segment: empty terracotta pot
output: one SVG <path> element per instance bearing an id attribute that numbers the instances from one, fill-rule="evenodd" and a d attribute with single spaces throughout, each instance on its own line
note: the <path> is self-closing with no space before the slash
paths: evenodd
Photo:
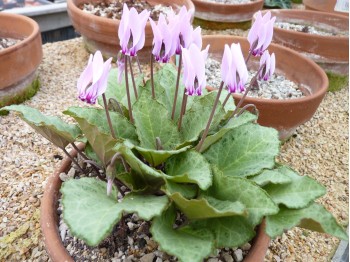
<path id="1" fill-rule="evenodd" d="M 99 50 L 107 57 L 116 57 L 120 49 L 118 34 L 118 29 L 120 20 L 106 18 L 87 13 L 81 10 L 78 6 L 84 3 L 94 2 L 95 1 L 83 0 L 67 0 L 67 10 L 70 18 L 75 29 L 82 35 L 88 51 L 93 52 Z M 148 3 L 152 5 L 161 4 L 172 7 L 174 11 L 178 10 L 183 5 L 194 13 L 194 4 L 189 0 L 178 0 L 174 1 L 170 0 L 149 0 Z M 150 23 L 147 21 L 146 30 L 145 46 L 138 54 L 141 60 L 149 59 L 149 54 L 152 47 L 153 35 Z"/>
<path id="2" fill-rule="evenodd" d="M 20 15 L 8 13 L 0 13 L 0 38 L 8 38 L 19 39 L 20 41 L 13 45 L 0 51 L 0 107 L 14 103 L 19 103 L 35 93 L 38 84 L 34 84 L 36 77 L 35 73 L 42 59 L 42 45 L 41 36 L 38 24 L 33 20 L 27 17 Z"/>
<path id="3" fill-rule="evenodd" d="M 274 29 L 273 42 L 289 47 L 299 52 L 313 60 L 325 69 L 325 70 L 340 74 L 348 74 L 349 68 L 349 36 L 326 36 L 283 29 L 276 27 Z M 276 16 L 276 22 L 285 22 L 316 26 L 325 30 L 331 30 L 335 32 L 344 31 L 349 31 L 349 18 L 342 15 L 305 10 L 270 10 L 273 16 Z M 263 14 L 267 12 L 266 9 Z"/>
<path id="4" fill-rule="evenodd" d="M 334 9 L 336 4 L 337 0 L 303 0 L 303 4 L 304 4 L 306 9 L 308 10 L 312 10 L 317 11 L 326 12 L 338 14 L 346 16 L 349 16 L 349 10 L 346 12 L 335 11 Z"/>
<path id="5" fill-rule="evenodd" d="M 254 98 L 247 96 L 242 106 L 249 104 L 254 104 L 259 111 L 258 123 L 264 126 L 271 127 L 277 129 L 281 140 L 285 140 L 291 136 L 298 126 L 310 120 L 316 111 L 326 93 L 328 86 L 328 79 L 324 71 L 315 62 L 288 48 L 275 44 L 271 44 L 268 49 L 271 53 L 275 53 L 276 57 L 276 73 L 284 75 L 288 79 L 299 85 L 304 91 L 306 96 L 300 98 L 288 99 L 270 99 Z M 246 38 L 233 36 L 215 35 L 217 36 L 203 36 L 203 47 L 210 43 L 209 55 L 213 58 L 221 62 L 225 44 L 240 43 L 244 55 L 248 55 L 249 44 Z M 257 70 L 259 63 L 259 58 L 251 57 L 248 64 L 249 68 Z M 236 105 L 242 96 L 241 94 L 233 94 Z"/>
<path id="6" fill-rule="evenodd" d="M 234 4 L 220 3 L 204 0 L 192 0 L 195 6 L 195 17 L 201 19 L 216 22 L 224 22 L 233 23 L 249 21 L 251 20 L 254 13 L 262 9 L 264 1 L 262 0 L 258 0 L 253 2 L 238 4 Z"/>

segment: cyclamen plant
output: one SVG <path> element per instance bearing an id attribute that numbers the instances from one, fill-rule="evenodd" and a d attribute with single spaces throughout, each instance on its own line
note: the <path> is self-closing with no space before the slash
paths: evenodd
<path id="1" fill-rule="evenodd" d="M 34 109 L 20 105 L 9 106 L 2 109 L 19 112 L 24 120 L 41 134 L 63 150 L 69 156 L 65 148 L 70 144 L 79 151 L 85 162 L 90 163 L 97 171 L 88 176 L 66 181 L 61 188 L 64 220 L 74 235 L 92 246 L 96 246 L 111 233 L 114 227 L 126 214 L 137 213 L 139 218 L 152 222 L 151 231 L 153 239 L 158 242 L 161 249 L 183 261 L 200 261 L 212 254 L 216 248 L 237 247 L 251 240 L 255 235 L 255 229 L 264 219 L 266 223 L 266 234 L 273 238 L 296 226 L 327 233 L 346 240 L 347 234 L 326 209 L 314 201 L 326 192 L 324 187 L 308 176 L 302 176 L 287 166 L 274 162 L 280 147 L 277 130 L 256 124 L 257 117 L 239 106 L 257 79 L 264 81 L 270 78 L 275 68 L 275 56 L 267 51 L 272 38 L 274 19 L 269 12 L 263 17 L 259 14 L 248 35 L 250 50 L 245 60 L 239 44 L 225 45 L 221 66 L 222 80 L 217 91 L 206 92 L 205 62 L 209 51 L 209 46 L 203 49 L 200 28 L 193 29 L 190 23 L 191 14 L 183 7 L 178 14 L 161 15 L 158 22 L 150 20 L 154 34 L 153 48 L 151 58 L 151 78 L 144 82 L 144 75 L 136 76 L 132 70 L 131 63 L 145 42 L 144 30 L 149 14 L 148 10 L 138 14 L 134 8 L 128 9 L 125 5 L 118 33 L 121 49 L 117 68 L 111 70 L 111 58 L 104 62 L 100 52 L 91 55 L 87 66 L 78 80 L 78 98 L 90 104 L 99 101 L 100 107 L 70 107 L 63 113 L 76 119 L 77 124 L 68 124 L 57 117 L 45 116 Z M 260 66 L 252 80 L 248 83 L 247 62 L 251 55 L 261 56 Z M 245 92 L 240 102 L 235 106 L 230 96 L 236 92 Z M 78 140 L 85 142 L 85 153 L 81 152 L 75 144 Z M 178 68 L 169 62 L 173 55 L 178 55 Z M 157 72 L 153 72 L 153 62 L 164 63 Z M 85 172 L 76 160 L 72 159 L 76 166 Z M 177 217 L 183 218 L 175 224 Z"/>

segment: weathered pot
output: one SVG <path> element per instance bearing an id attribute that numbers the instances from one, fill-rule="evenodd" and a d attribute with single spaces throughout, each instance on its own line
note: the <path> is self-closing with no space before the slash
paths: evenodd
<path id="1" fill-rule="evenodd" d="M 116 57 L 120 49 L 118 34 L 118 29 L 120 20 L 106 18 L 83 12 L 78 6 L 83 3 L 92 2 L 88 0 L 67 0 L 67 11 L 74 27 L 82 36 L 88 51 L 93 53 L 97 50 L 99 50 L 107 57 Z M 194 14 L 194 4 L 189 0 L 178 0 L 174 1 L 168 0 L 151 0 L 147 2 L 152 5 L 161 4 L 171 6 L 175 12 L 184 5 L 188 10 L 192 10 Z M 144 47 L 138 54 L 141 60 L 149 60 L 149 54 L 152 47 L 153 35 L 152 29 L 150 23 L 147 22 L 145 30 L 146 38 Z"/>
<path id="2" fill-rule="evenodd" d="M 62 182 L 59 176 L 60 173 L 68 171 L 71 167 L 71 160 L 66 156 L 62 161 L 60 165 L 49 178 L 45 187 L 44 194 L 41 203 L 41 214 L 40 223 L 46 249 L 50 257 L 53 262 L 72 262 L 74 261 L 64 246 L 61 240 L 58 228 L 58 215 L 57 217 L 58 200 L 60 196 L 60 192 L 59 192 Z M 265 234 L 265 224 L 264 222 L 257 228 L 257 234 L 253 241 L 249 254 L 244 261 L 247 262 L 263 262 L 267 250 L 271 239 Z M 75 150 L 70 151 L 71 156 L 76 157 L 77 151 Z M 83 149 L 84 145 L 79 143 L 78 148 Z"/>
<path id="3" fill-rule="evenodd" d="M 298 84 L 306 95 L 305 97 L 292 99 L 270 99 L 254 98 L 247 96 L 242 106 L 249 104 L 254 104 L 259 111 L 258 123 L 264 126 L 272 127 L 278 130 L 280 139 L 285 140 L 291 136 L 298 126 L 310 120 L 316 111 L 326 93 L 328 85 L 328 80 L 324 71 L 313 61 L 290 49 L 276 44 L 271 44 L 267 50 L 276 54 L 276 73 L 284 75 L 288 79 Z M 211 57 L 221 62 L 225 44 L 240 43 L 244 55 L 248 54 L 249 44 L 246 38 L 233 36 L 215 35 L 217 36 L 203 36 L 203 46 L 210 44 L 209 52 Z M 257 70 L 259 63 L 259 58 L 251 57 L 247 67 Z M 233 94 L 236 105 L 242 96 L 241 94 Z"/>
<path id="4" fill-rule="evenodd" d="M 274 29 L 273 42 L 289 47 L 299 52 L 313 60 L 326 70 L 335 73 L 344 75 L 348 74 L 349 68 L 349 36 L 325 36 L 284 29 L 276 27 Z M 314 25 L 326 29 L 337 31 L 349 31 L 349 18 L 342 15 L 305 10 L 270 10 L 273 16 L 276 16 L 276 22 L 288 22 L 309 25 Z M 263 14 L 267 12 L 268 11 L 264 11 Z"/>
<path id="5" fill-rule="evenodd" d="M 309 10 L 311 10 L 325 12 L 338 14 L 346 16 L 349 16 L 349 12 L 342 12 L 336 11 L 334 10 L 337 0 L 303 0 L 303 4 L 304 4 L 306 9 Z"/>
<path id="6" fill-rule="evenodd" d="M 42 45 L 41 36 L 38 24 L 33 20 L 27 17 L 20 15 L 8 13 L 0 13 L 0 37 L 19 39 L 23 39 L 14 45 L 0 51 L 0 107 L 21 102 L 35 94 L 39 86 L 39 82 L 35 73 L 42 59 Z"/>
<path id="7" fill-rule="evenodd" d="M 219 3 L 203 0 L 192 0 L 195 6 L 195 22 L 199 24 L 204 28 L 213 29 L 218 29 L 233 28 L 238 27 L 244 29 L 248 29 L 251 23 L 243 23 L 251 20 L 255 12 L 262 9 L 264 2 L 263 0 L 259 0 L 252 2 L 241 4 L 235 4 Z"/>

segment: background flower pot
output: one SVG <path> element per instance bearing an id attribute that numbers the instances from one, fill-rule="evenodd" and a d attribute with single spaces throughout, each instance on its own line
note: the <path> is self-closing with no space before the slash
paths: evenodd
<path id="1" fill-rule="evenodd" d="M 67 0 L 67 11 L 74 27 L 83 37 L 86 46 L 89 52 L 93 53 L 97 50 L 99 50 L 107 57 L 116 57 L 120 49 L 118 35 L 118 29 L 120 20 L 116 20 L 98 16 L 84 12 L 78 7 L 81 4 L 91 2 L 87 0 Z M 194 4 L 189 0 L 178 0 L 174 1 L 168 0 L 151 0 L 147 2 L 152 5 L 162 4 L 171 6 L 175 12 L 184 5 L 189 10 L 194 10 Z M 152 47 L 153 33 L 149 22 L 147 22 L 145 31 L 146 35 L 145 46 L 138 54 L 141 60 L 149 59 L 149 53 Z"/>
<path id="2" fill-rule="evenodd" d="M 33 20 L 25 16 L 7 13 L 0 13 L 0 37 L 6 38 L 23 39 L 14 45 L 0 51 L 0 107 L 15 103 L 19 103 L 34 95 L 39 86 L 39 82 L 35 73 L 42 59 L 42 45 L 40 32 L 38 24 Z"/>
<path id="3" fill-rule="evenodd" d="M 307 10 L 311 10 L 325 12 L 340 14 L 345 16 L 349 16 L 349 13 L 347 12 L 339 12 L 334 10 L 337 0 L 303 0 L 303 4 L 304 4 Z"/>
<path id="4" fill-rule="evenodd" d="M 74 261 L 62 243 L 58 228 L 58 215 L 57 217 L 58 200 L 61 192 L 59 192 L 62 182 L 59 176 L 61 172 L 67 172 L 71 167 L 72 162 L 67 156 L 62 160 L 61 164 L 49 178 L 46 184 L 43 197 L 41 201 L 41 214 L 40 223 L 46 249 L 50 257 L 53 262 L 72 262 Z M 264 222 L 258 227 L 256 236 L 254 239 L 248 255 L 244 261 L 247 262 L 263 262 L 267 250 L 271 239 L 265 234 L 265 224 Z M 73 149 L 69 152 L 71 156 L 76 157 L 77 151 Z M 84 147 L 84 144 L 79 144 L 78 147 L 81 151 Z"/>
<path id="5" fill-rule="evenodd" d="M 349 36 L 324 36 L 290 30 L 275 27 L 274 30 L 273 41 L 293 49 L 300 52 L 313 60 L 326 70 L 335 73 L 344 75 L 348 74 L 349 68 Z M 270 10 L 273 16 L 276 16 L 276 22 L 288 22 L 309 25 L 314 25 L 326 29 L 331 29 L 336 31 L 349 31 L 349 18 L 345 16 L 336 14 L 327 14 L 320 12 L 304 10 Z M 266 13 L 267 11 L 262 12 Z"/>
<path id="6" fill-rule="evenodd" d="M 258 11 L 262 9 L 264 2 L 263 0 L 258 0 L 253 2 L 242 4 L 235 4 L 219 3 L 203 0 L 192 0 L 195 6 L 195 23 L 200 24 L 203 28 L 214 29 L 221 29 L 239 27 L 244 29 L 248 29 L 250 27 L 250 23 L 243 23 L 252 20 L 253 14 Z"/>
<path id="7" fill-rule="evenodd" d="M 328 84 L 328 80 L 326 75 L 322 69 L 315 63 L 296 52 L 292 50 L 276 44 L 271 44 L 268 49 L 270 52 L 274 52 L 276 56 L 276 73 L 285 75 L 286 78 L 295 82 L 304 89 L 307 96 L 300 98 L 290 99 L 286 100 L 254 98 L 247 96 L 242 106 L 249 104 L 254 104 L 259 111 L 258 123 L 264 126 L 273 127 L 279 131 L 280 140 L 285 140 L 291 136 L 298 126 L 308 121 L 313 116 L 322 100 L 327 90 Z M 215 59 L 221 62 L 225 44 L 240 43 L 244 55 L 248 55 L 249 44 L 246 38 L 231 36 L 218 35 L 214 36 L 203 36 L 203 47 L 210 43 L 209 55 Z M 259 59 L 252 56 L 248 64 L 249 68 L 258 69 Z M 232 94 L 237 104 L 242 95 L 240 94 Z"/>

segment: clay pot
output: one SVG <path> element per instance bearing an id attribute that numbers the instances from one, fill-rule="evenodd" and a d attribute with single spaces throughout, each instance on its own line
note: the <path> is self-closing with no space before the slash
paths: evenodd
<path id="1" fill-rule="evenodd" d="M 349 68 L 349 36 L 324 36 L 289 30 L 279 28 L 275 26 L 274 30 L 273 41 L 276 43 L 292 48 L 292 49 L 300 52 L 317 63 L 327 71 L 345 75 L 348 74 Z M 273 16 L 276 16 L 276 22 L 293 22 L 308 25 L 316 25 L 327 30 L 327 28 L 337 31 L 349 31 L 349 18 L 345 16 L 336 14 L 327 14 L 320 12 L 304 10 L 270 10 Z M 264 11 L 263 14 L 267 12 L 268 11 Z"/>
<path id="2" fill-rule="evenodd" d="M 38 85 L 35 72 L 42 60 L 42 45 L 41 36 L 38 24 L 33 20 L 27 17 L 20 15 L 8 13 L 0 13 L 0 37 L 8 38 L 23 39 L 14 45 L 0 51 L 0 107 L 14 103 L 19 103 L 33 95 L 34 95 L 38 87 Z"/>
<path id="3" fill-rule="evenodd" d="M 116 57 L 120 49 L 118 34 L 118 29 L 120 20 L 111 19 L 97 16 L 84 12 L 78 7 L 83 3 L 92 2 L 88 0 L 67 0 L 67 11 L 74 27 L 82 36 L 88 51 L 93 53 L 97 50 L 101 51 L 105 57 Z M 152 47 L 153 35 L 150 23 L 147 22 L 145 30 L 146 37 L 144 48 L 138 52 L 139 58 L 144 61 L 149 59 L 149 55 Z M 174 12 L 184 5 L 189 10 L 194 10 L 194 4 L 189 0 L 178 0 L 174 1 L 170 0 L 151 0 L 147 2 L 152 5 L 162 4 L 173 7 Z"/>
<path id="4" fill-rule="evenodd" d="M 66 156 L 62 161 L 60 165 L 49 178 L 45 187 L 44 194 L 41 203 L 41 214 L 40 223 L 46 249 L 50 257 L 53 262 L 72 262 L 74 261 L 65 248 L 61 240 L 58 228 L 58 219 L 57 215 L 58 201 L 60 195 L 59 191 L 62 183 L 59 174 L 63 172 L 67 172 L 71 167 L 71 160 Z M 257 228 L 257 233 L 250 250 L 250 254 L 246 257 L 245 262 L 263 262 L 267 250 L 271 239 L 265 234 L 265 224 L 264 222 Z M 76 157 L 77 151 L 73 149 L 70 153 L 71 156 Z M 77 146 L 81 150 L 85 147 L 82 143 Z"/>
<path id="5" fill-rule="evenodd" d="M 246 29 L 242 23 L 241 26 L 236 24 L 239 23 L 251 21 L 253 16 L 255 12 L 262 9 L 264 2 L 263 0 L 259 0 L 252 2 L 241 4 L 235 4 L 219 3 L 203 0 L 192 0 L 195 6 L 195 13 L 196 23 L 199 23 L 202 27 L 212 29 L 220 29 L 240 27 L 243 29 Z"/>
<path id="6" fill-rule="evenodd" d="M 346 16 L 349 16 L 349 12 L 343 12 L 335 11 L 334 8 L 336 4 L 337 0 L 303 0 L 303 5 L 304 3 L 305 7 L 307 10 L 311 10 L 325 12 L 338 14 Z"/>
<path id="7" fill-rule="evenodd" d="M 247 96 L 241 107 L 247 104 L 254 104 L 259 111 L 258 123 L 264 126 L 272 127 L 278 130 L 280 139 L 285 140 L 291 136 L 298 126 L 308 121 L 313 116 L 326 93 L 328 85 L 328 79 L 324 71 L 313 61 L 290 49 L 276 44 L 271 44 L 268 49 L 271 53 L 275 53 L 276 57 L 276 74 L 282 74 L 288 79 L 298 84 L 302 89 L 306 96 L 301 98 L 289 99 L 284 100 L 280 99 L 268 99 L 254 98 Z M 217 36 L 203 36 L 203 47 L 210 43 L 209 55 L 213 58 L 221 62 L 225 44 L 240 43 L 244 55 L 248 54 L 249 44 L 246 38 L 233 36 L 215 35 Z M 251 57 L 248 64 L 249 68 L 257 70 L 259 65 L 259 58 Z M 233 94 L 236 105 L 242 96 L 241 94 Z"/>

